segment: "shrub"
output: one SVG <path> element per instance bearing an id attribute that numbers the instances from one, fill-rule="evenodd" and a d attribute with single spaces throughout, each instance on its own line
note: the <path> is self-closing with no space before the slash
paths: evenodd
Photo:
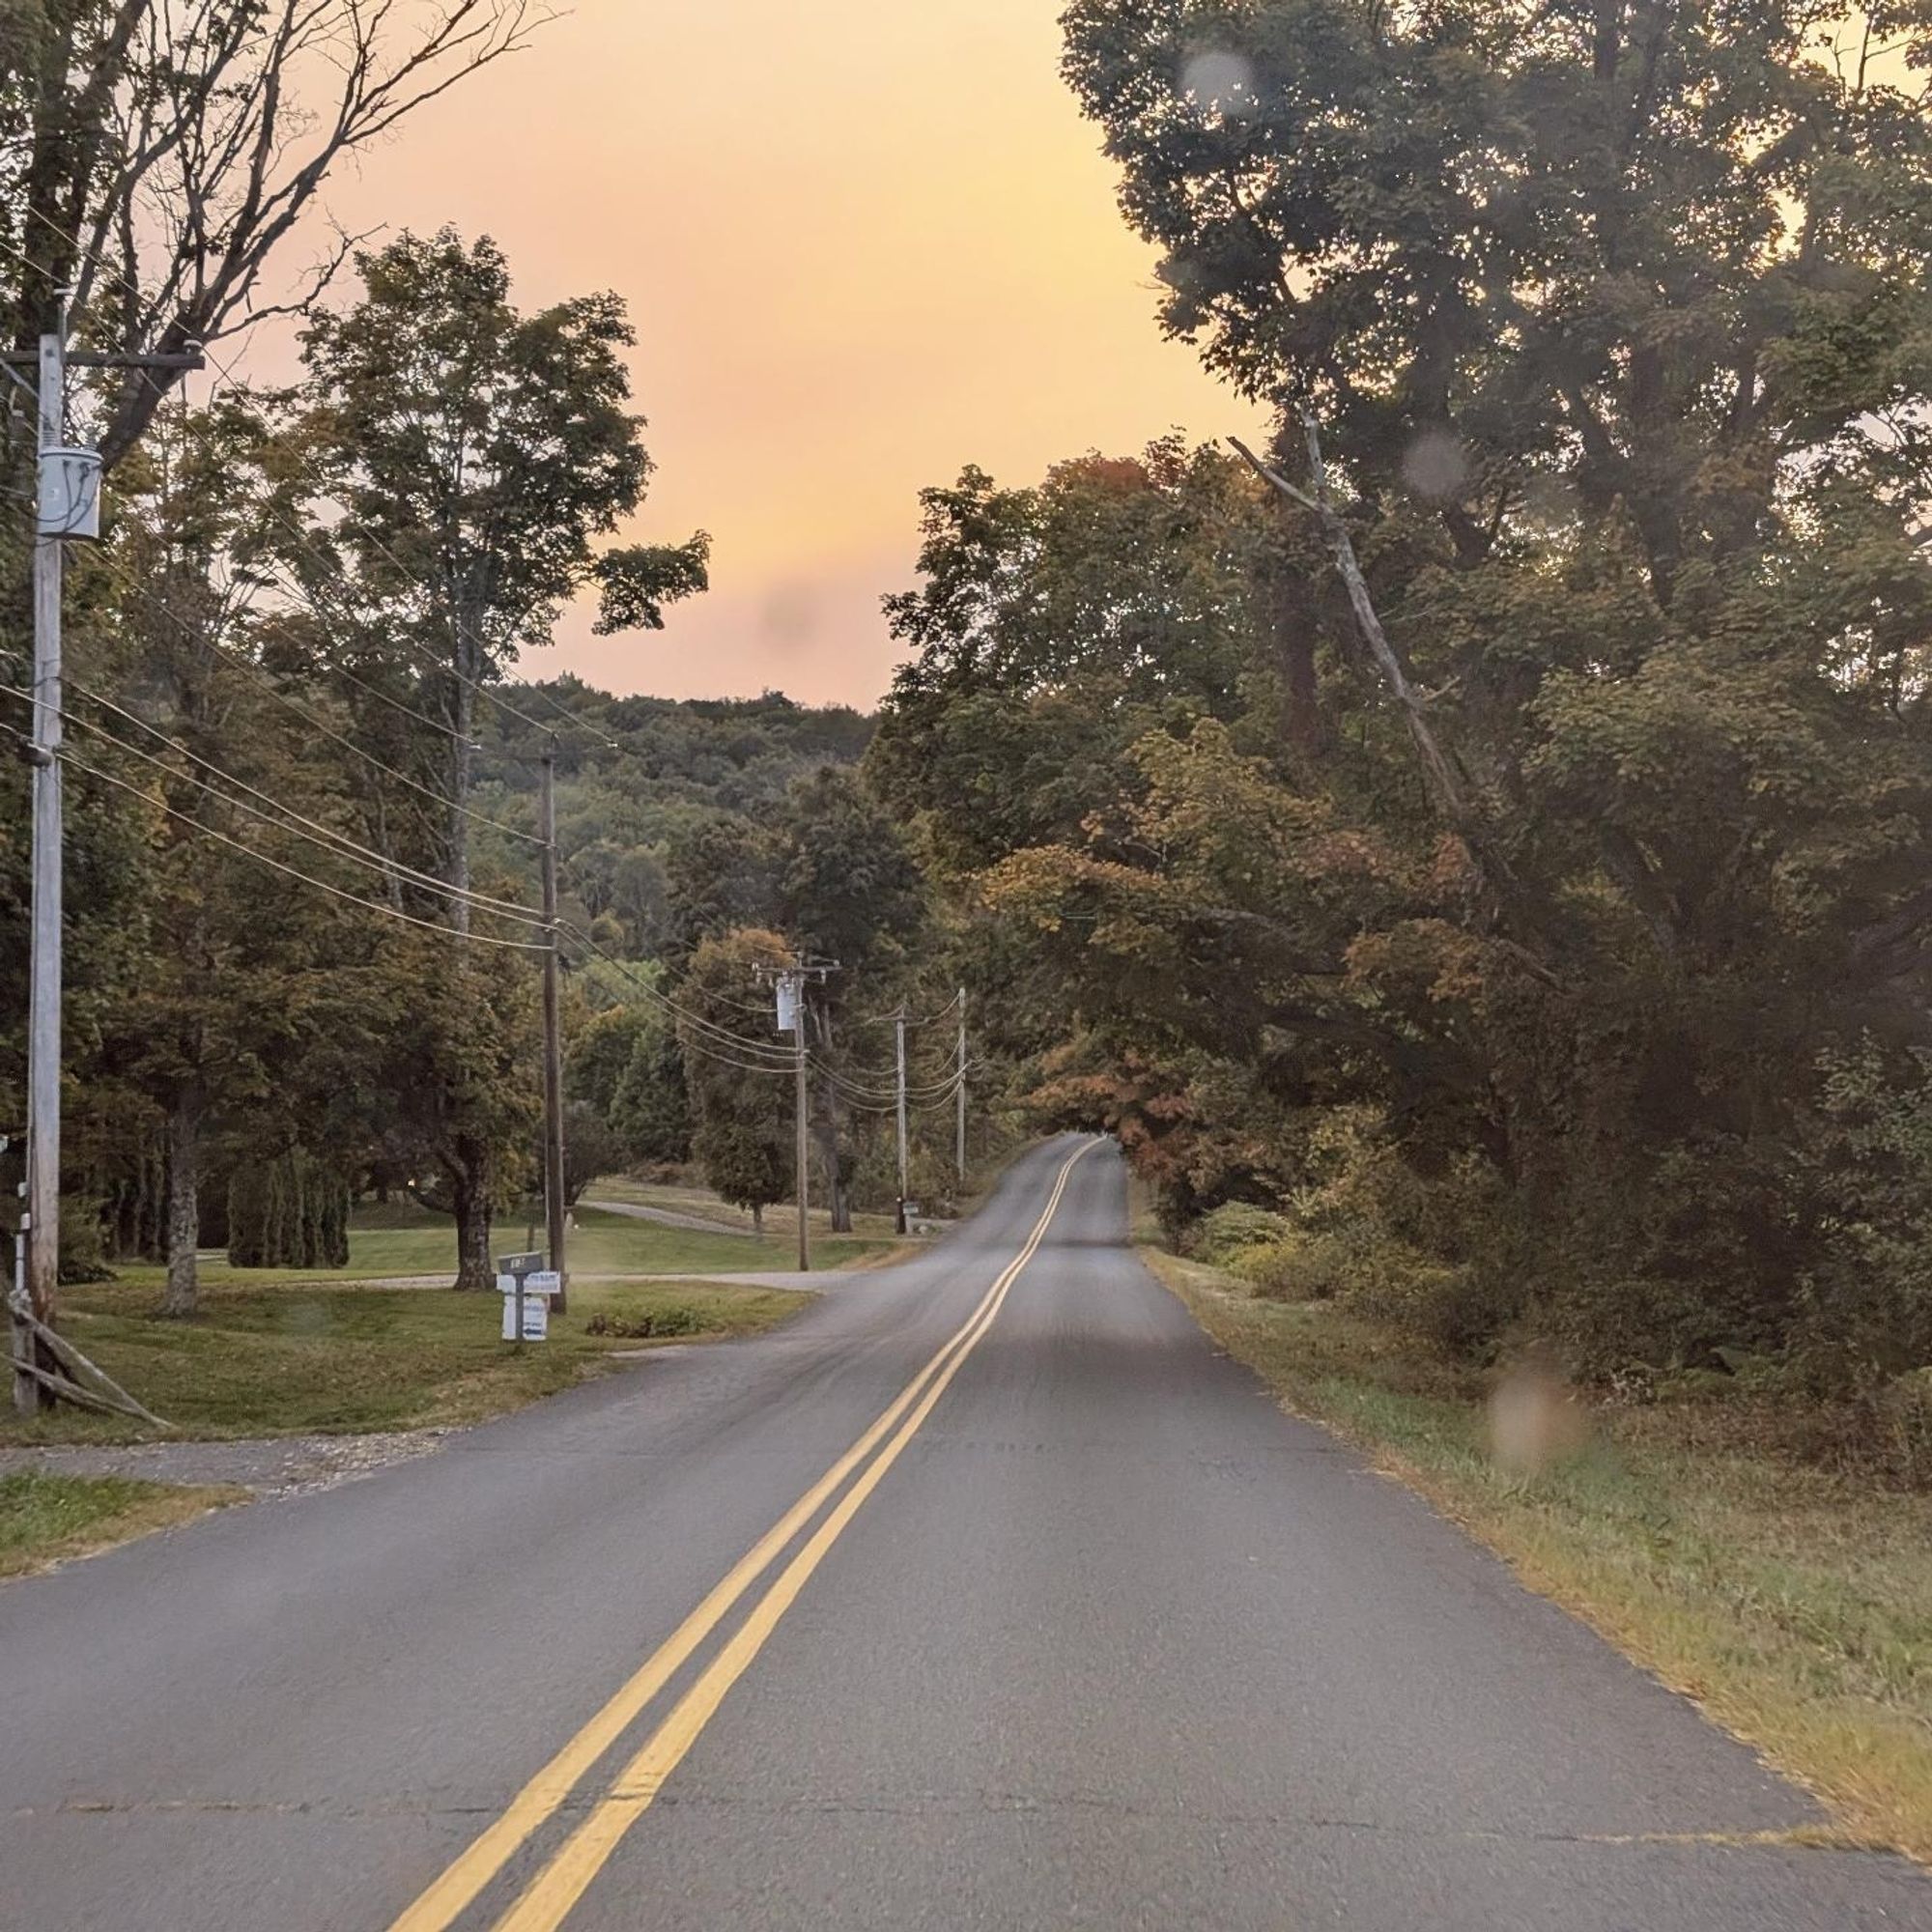
<path id="1" fill-rule="evenodd" d="M 672 1304 L 661 1309 L 627 1315 L 599 1310 L 586 1321 L 584 1333 L 595 1336 L 627 1339 L 646 1339 L 681 1336 L 698 1332 L 703 1324 L 695 1311 L 683 1304 Z"/>
<path id="2" fill-rule="evenodd" d="M 1212 1209 L 1197 1224 L 1191 1244 L 1195 1256 L 1212 1265 L 1235 1267 L 1250 1250 L 1265 1247 L 1294 1236 L 1294 1223 L 1284 1214 L 1249 1203 L 1230 1202 Z"/>

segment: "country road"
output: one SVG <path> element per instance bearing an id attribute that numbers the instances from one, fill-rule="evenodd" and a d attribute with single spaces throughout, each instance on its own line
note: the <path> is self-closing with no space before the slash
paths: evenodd
<path id="1" fill-rule="evenodd" d="M 1066 1137 L 1023 1158 L 980 1213 L 924 1257 L 847 1281 L 768 1338 L 663 1355 L 339 1490 L 255 1504 L 0 1592 L 0 1923 L 57 1932 L 904 1932 L 909 1928 L 1642 1932 L 1845 1932 L 1932 1925 L 1932 1881 L 1901 1860 L 1792 1843 L 1817 1808 L 1401 1490 L 1275 1406 L 1246 1371 L 1218 1355 L 1126 1246 L 1123 1172 L 1112 1146 Z"/>

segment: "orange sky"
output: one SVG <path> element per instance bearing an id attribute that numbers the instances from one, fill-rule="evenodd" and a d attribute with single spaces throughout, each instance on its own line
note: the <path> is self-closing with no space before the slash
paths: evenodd
<path id="1" fill-rule="evenodd" d="M 625 296 L 639 333 L 634 384 L 660 470 L 636 533 L 673 540 L 701 526 L 714 534 L 713 589 L 656 635 L 596 639 L 577 612 L 544 660 L 611 688 L 682 696 L 783 690 L 802 699 L 871 703 L 885 688 L 895 654 L 877 611 L 880 593 L 911 582 L 919 490 L 974 461 L 1015 483 L 1082 449 L 1129 450 L 1175 424 L 1201 438 L 1251 427 L 1252 414 L 1155 328 L 1151 254 L 1126 232 L 1115 207 L 1113 173 L 1057 74 L 1059 0 L 582 0 L 524 55 L 464 85 L 332 187 L 330 209 L 347 223 L 488 231 L 506 248 L 524 305 L 604 286 Z"/>

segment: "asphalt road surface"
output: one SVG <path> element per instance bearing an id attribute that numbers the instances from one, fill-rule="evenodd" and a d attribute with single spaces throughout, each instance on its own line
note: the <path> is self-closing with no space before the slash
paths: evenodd
<path id="1" fill-rule="evenodd" d="M 858 1932 L 982 1927 L 1693 1932 L 1932 1927 L 1932 1880 L 1900 1860 L 1796 1845 L 1782 1835 L 1818 1820 L 1812 1803 L 1323 1435 L 1282 1416 L 1246 1372 L 1217 1354 L 1125 1246 L 1122 1170 L 1111 1146 L 1066 1138 L 1028 1155 L 982 1212 L 926 1258 L 849 1282 L 766 1339 L 661 1356 L 347 1488 L 242 1508 L 0 1593 L 0 1925 L 58 1932 Z"/>

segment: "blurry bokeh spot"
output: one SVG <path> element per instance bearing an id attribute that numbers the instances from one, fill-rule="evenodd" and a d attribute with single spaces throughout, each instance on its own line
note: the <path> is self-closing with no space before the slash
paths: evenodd
<path id="1" fill-rule="evenodd" d="M 1434 500 L 1453 497 L 1466 486 L 1470 472 L 1468 459 L 1460 441 L 1446 431 L 1429 429 L 1416 438 L 1404 457 L 1403 473 L 1408 487 L 1419 495 Z"/>
<path id="2" fill-rule="evenodd" d="M 1251 109 L 1255 102 L 1253 70 L 1241 55 L 1223 49 L 1203 49 L 1186 58 L 1181 71 L 1181 93 L 1216 113 L 1231 114 Z"/>

